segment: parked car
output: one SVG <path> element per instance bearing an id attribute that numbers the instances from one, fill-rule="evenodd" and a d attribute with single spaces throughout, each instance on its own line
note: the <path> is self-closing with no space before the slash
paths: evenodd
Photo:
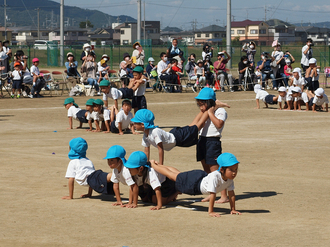
<path id="1" fill-rule="evenodd" d="M 48 46 L 51 49 L 53 49 L 57 47 L 57 42 L 50 41 L 44 40 L 36 40 L 34 44 L 34 49 L 45 50 L 47 50 Z"/>

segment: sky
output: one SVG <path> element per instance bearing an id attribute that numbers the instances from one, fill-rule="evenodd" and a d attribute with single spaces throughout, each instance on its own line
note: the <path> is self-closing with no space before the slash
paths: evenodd
<path id="1" fill-rule="evenodd" d="M 149 21 L 161 21 L 161 27 L 172 26 L 178 27 L 184 30 L 191 30 L 193 23 L 196 19 L 196 27 L 200 28 L 214 24 L 222 26 L 226 26 L 226 16 L 227 0 L 162 0 L 142 0 L 142 21 L 143 19 L 143 2 L 145 2 L 145 19 Z M 312 22 L 310 23 L 330 21 L 330 0 L 318 0 L 315 2 L 308 0 L 291 0 L 265 1 L 262 4 L 261 1 L 253 0 L 248 1 L 244 0 L 231 0 L 232 10 L 232 20 L 237 21 L 241 21 L 246 19 L 255 20 L 265 20 L 265 8 L 266 10 L 266 19 L 280 19 L 291 23 Z M 95 9 L 114 16 L 121 15 L 127 15 L 137 19 L 137 0 L 68 0 L 64 0 L 64 5 L 75 6 L 87 9 Z M 57 3 L 61 0 L 53 0 Z"/>

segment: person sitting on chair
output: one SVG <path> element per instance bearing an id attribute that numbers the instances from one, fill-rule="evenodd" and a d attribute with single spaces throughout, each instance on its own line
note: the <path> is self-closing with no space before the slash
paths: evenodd
<path id="1" fill-rule="evenodd" d="M 269 53 L 267 52 L 262 52 L 261 57 L 261 59 L 257 64 L 262 73 L 262 86 L 264 89 L 265 85 L 265 79 L 267 79 L 271 78 L 273 83 L 274 88 L 276 85 L 275 77 L 272 70 L 271 65 L 270 65 L 273 60 L 274 62 L 275 58 L 273 57 L 269 58 Z"/>
<path id="2" fill-rule="evenodd" d="M 76 61 L 72 52 L 68 52 L 70 53 L 67 53 L 67 62 L 65 62 L 65 64 L 67 72 L 67 78 L 70 83 L 72 83 L 72 87 L 74 87 L 78 82 L 80 78 L 80 75 L 77 69 L 78 65 L 78 62 Z"/>
<path id="3" fill-rule="evenodd" d="M 251 89 L 252 91 L 253 87 L 252 85 L 254 81 L 254 77 L 253 68 L 251 64 L 250 62 L 249 64 L 248 57 L 246 56 L 242 56 L 241 58 L 241 62 L 238 63 L 239 77 L 239 84 L 241 85 L 243 84 L 242 82 L 244 78 L 244 83 L 245 83 L 245 81 L 244 77 L 246 76 L 246 83 L 250 85 L 251 85 Z M 247 84 L 246 86 L 248 86 Z"/>
<path id="4" fill-rule="evenodd" d="M 171 74 L 172 63 L 167 64 L 167 56 L 165 52 L 162 52 L 160 55 L 161 61 L 158 63 L 157 68 L 157 72 L 160 80 L 164 80 L 166 83 L 167 84 L 172 84 L 170 85 L 176 84 L 174 85 L 178 84 L 177 79 L 177 75 L 175 74 Z"/>

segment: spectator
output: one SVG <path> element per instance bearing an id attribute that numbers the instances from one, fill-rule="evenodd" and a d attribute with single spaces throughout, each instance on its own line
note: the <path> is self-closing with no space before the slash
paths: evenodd
<path id="1" fill-rule="evenodd" d="M 211 61 L 209 56 L 207 56 L 205 57 L 204 66 L 206 81 L 206 86 L 209 87 L 213 87 L 214 85 L 214 67 Z"/>
<path id="2" fill-rule="evenodd" d="M 262 52 L 261 57 L 261 59 L 257 64 L 262 74 L 262 86 L 264 89 L 265 85 L 265 79 L 267 79 L 271 78 L 273 83 L 273 87 L 275 91 L 275 89 L 277 84 L 272 69 L 270 65 L 271 62 L 275 60 L 275 58 L 273 57 L 269 58 L 269 53 L 267 52 Z"/>
<path id="3" fill-rule="evenodd" d="M 221 51 L 223 52 L 218 52 L 217 60 L 214 64 L 214 68 L 217 75 L 217 78 L 220 80 L 221 92 L 224 92 L 224 81 L 226 78 L 228 82 L 230 87 L 230 92 L 234 92 L 233 88 L 232 90 L 233 83 L 233 79 L 231 74 L 227 74 L 226 69 L 226 65 L 231 58 L 231 56 L 225 51 Z M 225 59 L 225 54 L 228 57 L 226 58 Z"/>
<path id="4" fill-rule="evenodd" d="M 317 61 L 315 58 L 311 58 L 309 61 L 309 68 L 306 69 L 305 78 L 307 82 L 307 89 L 313 93 L 314 93 L 315 90 L 319 88 L 319 71 L 317 67 Z"/>
<path id="5" fill-rule="evenodd" d="M 256 52 L 256 45 L 254 41 L 250 41 L 252 42 L 246 43 L 244 44 L 242 48 L 242 51 L 245 52 L 248 59 L 248 62 L 252 64 L 253 67 L 254 65 L 254 59 Z"/>
<path id="6" fill-rule="evenodd" d="M 91 49 L 91 46 L 87 43 L 86 42 L 83 46 L 83 49 L 80 60 L 83 62 L 84 62 L 84 61 L 87 57 L 89 52 L 90 52 L 94 53 L 95 58 L 96 57 L 95 52 Z"/>
<path id="7" fill-rule="evenodd" d="M 110 59 L 108 55 L 107 54 L 103 54 L 100 61 L 97 63 L 97 71 L 103 70 L 103 68 L 101 64 L 101 60 L 104 60 L 107 64 L 107 61 L 110 61 Z M 96 57 L 94 56 L 93 55 L 94 59 L 94 61 Z"/>
<path id="8" fill-rule="evenodd" d="M 196 61 L 195 63 L 196 57 L 197 56 L 193 53 L 189 56 L 188 60 L 187 65 L 186 63 L 185 69 L 188 74 L 188 76 L 191 80 L 194 75 L 195 77 L 194 69 L 196 65 L 197 67 Z"/>
<path id="9" fill-rule="evenodd" d="M 98 71 L 99 75 L 98 84 L 103 79 L 109 80 L 109 75 L 108 77 L 110 67 L 107 65 L 107 61 L 109 61 L 105 59 L 107 58 L 103 59 L 100 59 L 102 60 L 98 63 L 100 63 L 100 67 L 98 67 Z"/>
<path id="10" fill-rule="evenodd" d="M 78 64 L 78 62 L 76 61 L 72 52 L 68 52 L 70 53 L 67 53 L 67 62 L 65 62 L 67 77 L 68 81 L 72 84 L 72 87 L 74 87 L 78 81 L 80 77 L 80 75 L 77 70 Z M 87 55 L 85 59 L 84 57 L 84 61 L 87 57 Z"/>
<path id="11" fill-rule="evenodd" d="M 202 55 L 203 61 L 205 61 L 207 56 L 209 56 L 209 58 L 212 58 L 213 56 L 213 47 L 210 47 L 208 43 L 205 43 L 203 47 L 203 50 Z"/>
<path id="12" fill-rule="evenodd" d="M 28 68 L 27 67 L 27 59 L 28 57 L 23 54 L 25 53 L 21 50 L 17 50 L 19 51 L 16 51 L 16 61 L 21 63 L 22 65 L 21 69 L 22 73 L 23 80 L 23 84 L 28 85 L 32 85 L 33 83 L 33 78 Z M 31 93 L 29 87 L 27 86 L 23 86 L 23 93 L 22 91 L 23 96 L 27 96 L 31 97 Z"/>
<path id="13" fill-rule="evenodd" d="M 160 55 L 161 61 L 158 63 L 157 68 L 157 72 L 160 80 L 164 80 L 167 84 L 177 84 L 177 75 L 171 73 L 171 63 L 167 64 L 167 56 L 165 52 L 162 52 Z"/>
<path id="14" fill-rule="evenodd" d="M 132 59 L 133 63 L 137 66 L 142 66 L 140 67 L 144 68 L 144 62 L 145 54 L 143 49 L 139 42 L 135 42 L 133 45 L 134 50 L 132 54 Z"/>
<path id="15" fill-rule="evenodd" d="M 247 56 L 243 56 L 242 55 L 241 60 L 238 64 L 239 76 L 239 84 L 241 85 L 243 84 L 242 81 L 245 75 L 247 69 L 248 70 L 250 74 L 248 78 L 247 76 L 247 83 L 252 84 L 254 81 L 254 76 L 255 76 L 253 72 L 253 66 L 251 62 L 250 64 Z M 246 75 L 248 76 L 248 74 Z"/>
<path id="16" fill-rule="evenodd" d="M 168 59 L 171 60 L 173 58 L 177 59 L 178 60 L 180 65 L 182 66 L 182 65 L 185 60 L 183 57 L 183 50 L 182 52 L 180 48 L 178 48 L 178 41 L 177 39 L 173 39 L 172 42 L 172 44 L 168 49 L 166 54 Z"/>
<path id="17" fill-rule="evenodd" d="M 302 49 L 301 67 L 305 73 L 306 71 L 309 67 L 309 61 L 313 56 L 313 51 L 311 47 L 314 45 L 313 42 L 314 41 L 310 38 L 308 38 L 306 42 L 306 44 Z"/>
<path id="18" fill-rule="evenodd" d="M 128 86 L 129 82 L 129 79 L 134 77 L 133 76 L 132 71 L 135 66 L 132 62 L 132 59 L 131 59 L 129 54 L 128 53 L 124 53 L 123 56 L 123 60 L 120 64 L 120 79 L 121 79 L 123 83 L 123 87 Z"/>
<path id="19" fill-rule="evenodd" d="M 33 64 L 30 69 L 31 73 L 31 75 L 33 78 L 33 86 L 31 91 L 31 95 L 28 96 L 31 98 L 39 98 L 43 97 L 40 93 L 41 89 L 45 86 L 45 81 L 43 77 L 44 76 L 40 74 L 38 66 L 39 64 L 39 60 L 38 58 L 34 58 L 32 61 Z"/>
<path id="20" fill-rule="evenodd" d="M 276 61 L 276 65 L 275 67 L 271 66 L 272 68 L 273 73 L 275 77 L 276 78 L 280 78 L 279 72 L 280 64 L 283 58 L 284 54 L 281 50 L 281 45 L 278 41 L 277 44 L 274 48 L 274 51 L 273 51 L 271 56 L 274 57 L 275 61 Z M 277 81 L 276 83 L 276 87 L 274 87 L 274 90 L 277 90 Z"/>
<path id="21" fill-rule="evenodd" d="M 99 88 L 99 84 L 96 76 L 97 66 L 96 61 L 95 63 L 95 58 L 93 53 L 89 53 L 83 63 L 81 68 L 83 72 L 87 73 L 86 74 L 87 82 L 90 86 L 94 86 L 95 90 L 97 93 L 97 95 L 100 95 Z"/>
<path id="22" fill-rule="evenodd" d="M 202 61 L 201 59 L 197 61 L 197 66 L 195 66 L 194 70 L 195 70 L 194 72 L 197 78 L 196 82 L 194 86 L 197 87 L 200 83 L 200 86 L 204 86 L 205 81 L 206 83 L 205 71 L 203 59 Z"/>
<path id="23" fill-rule="evenodd" d="M 150 57 L 148 60 L 148 64 L 146 68 L 146 71 L 150 79 L 154 79 L 157 80 L 157 65 L 154 65 L 155 59 L 154 61 L 153 57 Z"/>
<path id="24" fill-rule="evenodd" d="M 2 52 L 3 50 L 8 57 L 7 63 L 7 67 L 9 70 L 9 64 L 11 63 L 12 55 L 12 51 L 10 47 L 8 47 L 9 43 L 9 42 L 10 41 L 6 40 L 2 42 Z M 1 52 L 1 48 L 0 50 Z"/>
<path id="25" fill-rule="evenodd" d="M 292 76 L 292 68 L 291 63 L 292 65 L 295 61 L 294 57 L 291 55 L 289 51 L 286 51 L 286 52 L 282 59 L 281 59 L 279 71 L 279 77 L 283 80 L 286 87 L 289 88 L 288 83 L 288 79 L 289 81 L 290 76 Z M 292 60 L 290 60 L 289 56 L 290 56 Z"/>

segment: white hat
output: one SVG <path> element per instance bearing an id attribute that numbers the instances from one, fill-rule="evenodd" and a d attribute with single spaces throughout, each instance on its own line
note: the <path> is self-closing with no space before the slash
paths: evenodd
<path id="1" fill-rule="evenodd" d="M 102 58 L 105 57 L 109 58 L 110 57 L 106 54 L 104 54 L 103 53 Z"/>
<path id="2" fill-rule="evenodd" d="M 310 60 L 309 58 L 309 64 L 316 64 L 317 60 L 315 58 L 311 58 Z"/>
<path id="3" fill-rule="evenodd" d="M 83 49 L 88 48 L 86 47 L 90 47 L 90 44 L 86 43 L 83 45 Z"/>
<path id="4" fill-rule="evenodd" d="M 224 52 L 218 52 L 218 55 L 224 55 Z"/>
<path id="5" fill-rule="evenodd" d="M 148 62 L 152 61 L 153 63 L 155 61 L 153 57 L 149 57 Z"/>
<path id="6" fill-rule="evenodd" d="M 316 96 L 320 96 L 324 94 L 324 89 L 322 88 L 317 88 L 319 89 L 315 90 L 315 94 Z"/>
<path id="7" fill-rule="evenodd" d="M 282 86 L 278 88 L 278 92 L 286 92 L 286 88 L 283 86 Z"/>
<path id="8" fill-rule="evenodd" d="M 292 71 L 294 72 L 301 73 L 301 69 L 300 68 L 296 68 Z"/>
<path id="9" fill-rule="evenodd" d="M 257 93 L 262 89 L 260 84 L 256 84 L 254 87 L 254 92 Z"/>
<path id="10" fill-rule="evenodd" d="M 302 91 L 300 87 L 294 87 L 292 90 L 292 92 L 299 93 L 303 92 Z"/>

